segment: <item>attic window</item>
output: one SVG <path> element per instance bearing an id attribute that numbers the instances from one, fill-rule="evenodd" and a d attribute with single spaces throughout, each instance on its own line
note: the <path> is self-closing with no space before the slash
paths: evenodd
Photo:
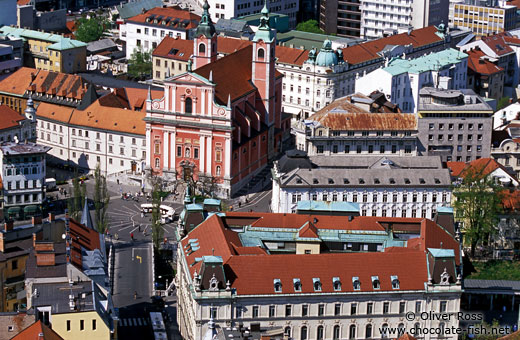
<path id="1" fill-rule="evenodd" d="M 299 179 L 296 179 L 296 183 L 298 184 L 302 184 L 302 182 L 301 178 L 297 178 Z"/>
<path id="2" fill-rule="evenodd" d="M 334 180 L 331 178 L 328 179 L 328 184 L 334 184 Z"/>
<path id="3" fill-rule="evenodd" d="M 171 55 L 176 55 L 179 51 L 178 49 L 174 48 L 172 48 L 169 53 Z"/>
<path id="4" fill-rule="evenodd" d="M 349 184 L 350 183 L 348 179 L 346 178 L 344 178 L 343 181 L 344 184 Z"/>
<path id="5" fill-rule="evenodd" d="M 434 179 L 434 180 L 436 184 L 440 184 L 441 183 L 439 179 L 437 178 Z"/>
<path id="6" fill-rule="evenodd" d="M 333 277 L 333 285 L 334 291 L 341 291 L 341 282 L 339 278 L 340 277 Z"/>
<path id="7" fill-rule="evenodd" d="M 363 178 L 359 178 L 359 184 L 365 184 L 365 180 Z"/>
<path id="8" fill-rule="evenodd" d="M 353 289 L 356 291 L 359 291 L 360 289 L 360 282 L 359 277 L 353 277 L 352 280 L 353 285 Z"/>
<path id="9" fill-rule="evenodd" d="M 374 184 L 380 184 L 380 180 L 377 178 L 374 179 Z"/>
<path id="10" fill-rule="evenodd" d="M 301 292 L 302 287 L 301 282 L 299 278 L 295 278 L 293 279 L 294 291 L 297 292 Z"/>
<path id="11" fill-rule="evenodd" d="M 425 184 L 425 179 L 424 178 L 420 178 L 419 180 L 420 184 Z"/>
<path id="12" fill-rule="evenodd" d="M 405 178 L 404 180 L 405 184 L 410 184 L 410 179 L 409 178 Z"/>
<path id="13" fill-rule="evenodd" d="M 394 275 L 391 276 L 392 289 L 398 289 L 400 288 L 399 283 L 399 281 L 398 276 Z"/>
<path id="14" fill-rule="evenodd" d="M 371 279 L 372 279 L 372 283 L 373 289 L 380 289 L 380 282 L 378 276 L 372 276 Z"/>
<path id="15" fill-rule="evenodd" d="M 322 286 L 321 282 L 319 278 L 313 278 L 313 281 L 314 291 L 322 291 Z"/>
<path id="16" fill-rule="evenodd" d="M 274 291 L 278 293 L 281 292 L 282 292 L 282 285 L 280 279 L 274 279 Z"/>
<path id="17" fill-rule="evenodd" d="M 395 184 L 396 183 L 394 178 L 390 178 L 389 180 L 390 184 Z"/>
<path id="18" fill-rule="evenodd" d="M 319 184 L 319 183 L 318 179 L 314 178 L 313 179 L 313 184 Z"/>

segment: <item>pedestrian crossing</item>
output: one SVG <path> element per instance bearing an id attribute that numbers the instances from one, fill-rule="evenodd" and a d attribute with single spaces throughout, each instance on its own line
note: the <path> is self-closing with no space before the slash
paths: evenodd
<path id="1" fill-rule="evenodd" d="M 149 324 L 149 320 L 148 322 L 147 318 L 123 318 L 119 320 L 119 326 L 122 327 L 141 327 L 146 326 Z"/>

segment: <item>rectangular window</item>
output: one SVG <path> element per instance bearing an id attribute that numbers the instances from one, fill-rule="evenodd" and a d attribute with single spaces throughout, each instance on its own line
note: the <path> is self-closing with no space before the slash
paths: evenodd
<path id="1" fill-rule="evenodd" d="M 96 320 L 94 318 L 92 321 L 92 330 L 96 330 L 97 326 L 96 324 Z"/>
<path id="2" fill-rule="evenodd" d="M 416 301 L 415 309 L 415 313 L 420 313 L 421 311 L 421 301 Z"/>
<path id="3" fill-rule="evenodd" d="M 292 306 L 290 305 L 286 305 L 285 311 L 285 315 L 286 317 L 290 317 L 292 313 Z"/>
<path id="4" fill-rule="evenodd" d="M 334 310 L 334 314 L 335 316 L 339 316 L 341 313 L 341 304 L 337 303 L 338 304 L 335 304 Z"/>
<path id="5" fill-rule="evenodd" d="M 373 303 L 367 303 L 367 314 L 369 315 L 373 313 Z"/>
<path id="6" fill-rule="evenodd" d="M 182 155 L 182 148 L 181 146 L 177 146 L 177 157 L 181 157 Z"/>
<path id="7" fill-rule="evenodd" d="M 318 316 L 323 316 L 324 314 L 325 309 L 325 305 L 323 304 L 319 304 L 318 307 Z"/>
<path id="8" fill-rule="evenodd" d="M 399 313 L 401 314 L 405 313 L 405 309 L 406 303 L 402 301 L 401 303 L 400 301 L 399 308 Z"/>
<path id="9" fill-rule="evenodd" d="M 302 317 L 308 316 L 308 314 L 309 306 L 307 305 L 302 305 Z"/>
<path id="10" fill-rule="evenodd" d="M 440 301 L 440 311 L 441 313 L 445 313 L 447 309 L 447 301 Z"/>
<path id="11" fill-rule="evenodd" d="M 71 320 L 67 320 L 66 325 L 66 329 L 67 331 L 71 331 Z"/>
<path id="12" fill-rule="evenodd" d="M 271 318 L 275 316 L 275 312 L 276 308 L 274 305 L 270 305 L 272 306 L 269 306 L 269 317 L 271 317 Z"/>
<path id="13" fill-rule="evenodd" d="M 388 314 L 389 312 L 389 302 L 384 302 L 383 307 L 383 314 Z"/>
<path id="14" fill-rule="evenodd" d="M 357 305 L 356 303 L 352 303 L 351 306 L 351 312 L 350 310 L 351 314 L 350 312 L 351 315 L 356 315 L 357 313 Z"/>
<path id="15" fill-rule="evenodd" d="M 80 320 L 80 330 L 83 331 L 84 329 L 84 320 Z"/>
<path id="16" fill-rule="evenodd" d="M 253 306 L 252 313 L 252 317 L 254 318 L 258 318 L 259 314 L 259 306 Z"/>

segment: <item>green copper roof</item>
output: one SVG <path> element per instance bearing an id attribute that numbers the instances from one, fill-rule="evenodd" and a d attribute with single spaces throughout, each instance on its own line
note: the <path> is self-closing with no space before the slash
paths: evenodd
<path id="1" fill-rule="evenodd" d="M 454 49 L 450 48 L 445 50 L 410 60 L 398 58 L 395 58 L 389 61 L 388 66 L 383 68 L 386 71 L 395 76 L 406 73 L 421 73 L 423 72 L 437 70 L 449 65 L 460 62 L 463 59 L 467 58 L 469 55 Z"/>
<path id="2" fill-rule="evenodd" d="M 20 28 L 7 26 L 0 27 L 0 33 L 24 39 L 24 40 L 31 39 L 40 40 L 52 43 L 48 48 L 54 50 L 66 50 L 81 47 L 85 47 L 88 45 L 80 41 L 64 37 L 60 35 L 44 32 L 42 32 Z"/>
<path id="3" fill-rule="evenodd" d="M 202 14 L 200 22 L 196 30 L 196 36 L 204 35 L 208 38 L 211 38 L 216 32 L 215 28 L 210 16 L 209 11 L 210 6 L 206 0 L 203 5 L 203 14 Z"/>
<path id="4" fill-rule="evenodd" d="M 359 204 L 355 203 L 340 201 L 317 201 L 303 200 L 298 202 L 297 206 L 297 210 L 303 210 L 307 211 L 308 210 L 317 211 L 340 212 L 350 212 L 359 213 L 360 209 Z"/>
<path id="5" fill-rule="evenodd" d="M 316 64 L 319 66 L 330 66 L 337 65 L 339 60 L 338 61 L 338 56 L 334 50 L 332 50 L 332 43 L 329 39 L 325 40 L 322 47 L 317 55 L 316 60 Z"/>
<path id="6" fill-rule="evenodd" d="M 265 42 L 273 42 L 277 34 L 270 28 L 269 12 L 267 8 L 267 2 L 265 2 L 263 8 L 261 12 L 262 15 L 260 19 L 260 24 L 256 33 L 253 39 L 254 42 L 261 40 Z"/>

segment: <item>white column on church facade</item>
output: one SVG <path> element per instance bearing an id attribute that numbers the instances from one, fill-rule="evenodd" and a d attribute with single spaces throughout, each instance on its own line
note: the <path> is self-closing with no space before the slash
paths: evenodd
<path id="1" fill-rule="evenodd" d="M 205 112 L 206 94 L 206 90 L 204 89 L 203 89 L 201 91 L 201 106 L 200 104 L 201 110 L 200 115 L 206 115 L 207 112 Z"/>
<path id="2" fill-rule="evenodd" d="M 153 147 L 151 139 L 151 132 L 150 127 L 147 127 L 146 130 L 146 145 L 148 146 L 146 152 L 146 166 L 152 167 L 151 161 L 151 157 L 153 149 Z"/>
<path id="3" fill-rule="evenodd" d="M 205 164 L 205 136 L 200 136 L 200 149 L 199 156 L 200 154 L 199 167 L 199 171 L 203 173 L 206 173 Z"/>
<path id="4" fill-rule="evenodd" d="M 213 147 L 212 146 L 212 136 L 208 136 L 207 138 L 206 153 L 207 157 L 206 172 L 211 175 L 213 175 L 212 160 Z"/>
<path id="5" fill-rule="evenodd" d="M 169 90 L 169 86 L 165 86 L 165 91 L 164 93 L 166 94 L 164 99 L 165 101 L 165 111 L 168 111 L 170 107 L 170 97 L 169 95 L 170 91 Z"/>
<path id="6" fill-rule="evenodd" d="M 169 133 L 166 131 L 164 131 L 163 134 L 163 155 L 164 153 L 163 162 L 163 168 L 165 169 L 169 169 L 168 163 L 169 153 Z"/>
<path id="7" fill-rule="evenodd" d="M 171 87 L 172 98 L 171 105 L 171 111 L 174 112 L 176 111 L 176 101 L 177 103 L 176 94 L 176 86 L 172 86 L 174 87 Z"/>
<path id="8" fill-rule="evenodd" d="M 225 147 L 224 151 L 225 155 L 225 162 L 224 177 L 226 178 L 230 178 L 231 166 L 231 152 L 232 154 L 231 145 L 231 140 L 230 138 L 226 138 L 225 143 Z"/>
<path id="9" fill-rule="evenodd" d="M 170 160 L 170 170 L 176 170 L 176 132 L 174 131 L 172 132 L 170 132 Z"/>

